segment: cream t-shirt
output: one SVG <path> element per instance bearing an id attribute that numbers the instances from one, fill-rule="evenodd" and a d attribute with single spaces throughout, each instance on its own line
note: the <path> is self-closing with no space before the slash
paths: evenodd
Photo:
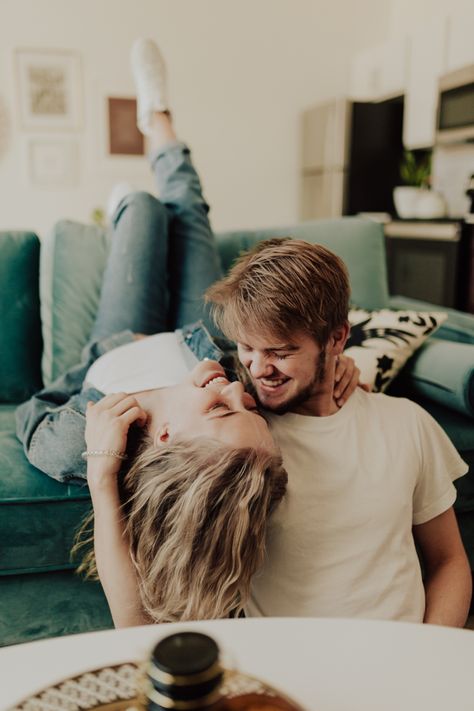
<path id="1" fill-rule="evenodd" d="M 117 347 L 98 358 L 88 370 L 85 380 L 85 387 L 92 386 L 106 395 L 119 392 L 132 393 L 176 385 L 187 375 L 194 364 L 198 362 L 190 350 L 182 341 L 181 332 L 166 332 L 157 334 Z"/>
<path id="2" fill-rule="evenodd" d="M 452 481 L 466 472 L 467 467 L 446 435 L 428 413 L 411 401 L 379 394 L 368 394 L 358 388 L 343 408 L 330 417 L 311 417 L 292 414 L 269 416 L 271 430 L 282 450 L 283 460 L 289 476 L 288 491 L 269 523 L 266 563 L 253 580 L 251 600 L 246 610 L 247 615 L 347 617 L 423 621 L 425 598 L 420 569 L 412 534 L 412 526 L 426 522 L 448 509 L 455 502 L 456 494 Z"/>

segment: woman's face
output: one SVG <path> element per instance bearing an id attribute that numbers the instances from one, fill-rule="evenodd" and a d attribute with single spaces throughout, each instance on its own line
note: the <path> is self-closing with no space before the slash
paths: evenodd
<path id="1" fill-rule="evenodd" d="M 255 400 L 246 392 L 240 382 L 229 382 L 221 365 L 215 361 L 207 360 L 199 363 L 181 384 L 156 391 L 157 395 L 151 410 L 151 429 L 157 443 L 171 440 L 175 435 L 188 436 L 203 436 L 213 438 L 234 447 L 261 449 L 276 455 L 278 451 L 265 419 L 258 412 Z"/>

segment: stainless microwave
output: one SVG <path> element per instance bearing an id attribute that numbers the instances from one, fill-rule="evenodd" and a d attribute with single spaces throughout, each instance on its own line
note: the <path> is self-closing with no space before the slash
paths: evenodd
<path id="1" fill-rule="evenodd" d="M 437 126 L 437 143 L 474 142 L 474 65 L 449 73 L 441 78 L 439 84 L 439 92 Z"/>

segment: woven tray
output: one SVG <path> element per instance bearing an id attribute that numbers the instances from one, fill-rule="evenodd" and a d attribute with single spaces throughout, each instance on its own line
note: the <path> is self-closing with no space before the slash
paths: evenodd
<path id="1" fill-rule="evenodd" d="M 111 666 L 92 671 L 67 679 L 24 700 L 9 711 L 88 711 L 94 709 L 98 711 L 141 711 L 143 707 L 139 705 L 137 692 L 142 672 L 137 663 L 131 662 L 115 666 Z M 234 671 L 229 671 L 225 673 L 224 690 L 230 697 L 242 694 L 266 694 L 275 698 L 280 695 L 275 690 L 259 680 Z"/>

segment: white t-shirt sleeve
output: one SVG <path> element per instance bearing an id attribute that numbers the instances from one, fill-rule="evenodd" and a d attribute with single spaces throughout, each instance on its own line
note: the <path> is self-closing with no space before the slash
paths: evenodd
<path id="1" fill-rule="evenodd" d="M 468 466 L 462 459 L 447 435 L 434 419 L 421 406 L 415 405 L 415 425 L 417 429 L 418 442 L 420 457 L 420 469 L 415 488 L 413 502 L 413 525 L 422 524 L 445 512 L 454 504 L 456 497 L 456 490 L 452 482 L 468 471 Z"/>

